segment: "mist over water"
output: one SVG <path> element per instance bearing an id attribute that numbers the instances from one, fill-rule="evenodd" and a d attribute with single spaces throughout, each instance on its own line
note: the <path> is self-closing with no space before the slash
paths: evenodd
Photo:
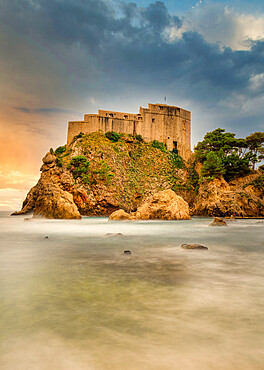
<path id="1" fill-rule="evenodd" d="M 34 220 L 26 223 L 23 217 L 10 217 L 4 212 L 0 216 L 0 340 L 0 368 L 6 370 L 59 370 L 63 369 L 122 370 L 152 370 L 192 369 L 196 370 L 264 369 L 264 223 L 260 220 L 241 220 L 229 223 L 229 227 L 209 228 L 210 219 L 194 218 L 190 221 L 160 221 L 108 222 L 106 218 L 84 218 L 80 220 Z M 188 251 L 180 248 L 181 243 L 199 243 L 207 246 L 209 250 Z M 124 236 L 106 236 L 107 233 L 122 233 Z M 125 249 L 132 250 L 132 255 L 123 255 Z"/>

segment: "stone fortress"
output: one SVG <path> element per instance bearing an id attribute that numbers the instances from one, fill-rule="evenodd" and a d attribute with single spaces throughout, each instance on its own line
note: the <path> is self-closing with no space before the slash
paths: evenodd
<path id="1" fill-rule="evenodd" d="M 98 114 L 84 114 L 84 121 L 70 121 L 68 124 L 68 129 L 67 146 L 71 143 L 75 136 L 82 132 L 83 134 L 99 131 L 105 133 L 108 131 L 115 131 L 119 133 L 123 133 L 135 135 L 141 135 L 146 142 L 157 140 L 166 144 L 169 150 L 176 148 L 184 160 L 188 160 L 191 154 L 191 112 L 175 106 L 171 106 L 164 104 L 148 104 L 148 108 L 144 108 L 140 107 L 138 114 L 102 110 L 98 110 Z"/>

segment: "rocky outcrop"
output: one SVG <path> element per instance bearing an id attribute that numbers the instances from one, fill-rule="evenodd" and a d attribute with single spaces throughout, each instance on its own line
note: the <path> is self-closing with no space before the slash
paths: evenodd
<path id="1" fill-rule="evenodd" d="M 37 184 L 29 191 L 20 211 L 13 214 L 26 214 L 33 211 L 35 217 L 40 215 L 55 218 L 79 218 L 83 215 L 90 216 L 108 216 L 121 209 L 130 216 L 125 216 L 120 213 L 112 217 L 131 219 L 189 219 L 189 203 L 192 215 L 229 217 L 233 214 L 237 217 L 264 217 L 264 176 L 259 172 L 254 171 L 248 176 L 233 181 L 228 184 L 223 178 L 201 183 L 197 192 L 198 183 L 194 186 L 188 182 L 188 169 L 178 169 L 172 160 L 171 153 L 154 148 L 150 143 L 139 142 L 136 138 L 122 138 L 116 143 L 111 142 L 102 133 L 96 132 L 78 138 L 60 154 L 47 153 L 43 159 L 43 164 L 41 168 L 41 176 Z M 78 156 L 84 156 L 88 164 L 84 171 L 76 175 L 70 161 Z M 169 189 L 174 188 L 176 193 Z"/>
<path id="2" fill-rule="evenodd" d="M 42 173 L 39 181 L 29 192 L 23 204 L 20 212 L 15 212 L 11 215 L 18 215 L 25 214 L 33 210 L 33 217 L 41 217 L 59 219 L 80 219 L 81 216 L 75 203 L 74 202 L 72 194 L 62 188 L 60 179 L 61 177 L 61 172 L 56 165 L 56 157 L 50 153 L 47 153 L 43 159 L 43 164 L 41 168 Z"/>
<path id="3" fill-rule="evenodd" d="M 129 220 L 135 219 L 135 217 L 133 217 L 128 213 L 121 209 L 119 210 L 118 210 L 112 213 L 109 218 L 110 222 L 112 219 L 112 221 Z"/>
<path id="4" fill-rule="evenodd" d="M 81 216 L 75 203 L 74 203 L 72 194 L 66 191 L 63 191 L 59 186 L 55 186 L 51 184 L 46 184 L 41 190 L 36 200 L 34 208 L 34 217 L 41 217 L 59 219 L 80 219 Z"/>
<path id="5" fill-rule="evenodd" d="M 208 250 L 208 248 L 200 244 L 182 244 L 181 247 L 182 249 L 191 250 Z"/>
<path id="6" fill-rule="evenodd" d="M 136 211 L 145 201 L 149 197 L 161 189 L 169 189 L 181 176 L 172 164 L 170 151 L 164 152 L 154 147 L 149 143 L 139 142 L 135 137 L 128 140 L 123 136 L 118 143 L 114 143 L 101 133 L 95 132 L 78 138 L 61 153 L 54 154 L 50 152 L 45 155 L 41 169 L 41 176 L 36 186 L 31 189 L 23 203 L 21 211 L 13 214 L 25 214 L 31 211 L 35 214 L 43 214 L 47 217 L 59 217 L 53 209 L 59 204 L 63 205 L 63 217 L 74 217 L 82 215 L 91 216 L 107 216 L 120 209 L 130 212 Z M 88 170 L 73 178 L 73 168 L 70 164 L 71 160 L 78 156 L 85 156 L 88 162 Z M 77 206 L 79 214 L 77 214 L 73 204 Z M 47 197 L 51 197 L 48 204 Z"/>
<path id="7" fill-rule="evenodd" d="M 151 219 L 177 220 L 183 220 L 181 219 L 190 220 L 189 207 L 188 203 L 184 201 L 182 197 L 178 196 L 173 190 L 168 189 L 155 194 L 151 197 L 139 208 L 135 214 L 136 219 L 148 220 Z"/>
<path id="8" fill-rule="evenodd" d="M 174 220 L 183 220 L 181 219 L 190 220 L 189 212 L 189 208 L 188 203 L 184 201 L 182 197 L 179 196 L 173 191 L 169 189 L 167 190 L 161 191 L 155 194 L 151 197 L 141 206 L 138 209 L 135 213 L 129 214 L 122 210 L 119 210 L 113 213 L 109 218 L 109 220 L 149 220 L 153 219 Z"/>
<path id="9" fill-rule="evenodd" d="M 227 225 L 226 221 L 221 218 L 217 217 L 215 217 L 213 221 L 209 226 L 227 226 Z"/>
<path id="10" fill-rule="evenodd" d="M 199 216 L 212 216 L 229 217 L 234 214 L 237 217 L 259 217 L 264 216 L 264 208 L 263 191 L 264 185 L 261 173 L 255 172 L 254 174 L 244 178 L 238 179 L 229 185 L 223 178 L 217 178 L 212 181 L 202 183 L 192 209 L 192 213 Z M 257 186 L 257 184 L 262 181 L 263 186 Z"/>

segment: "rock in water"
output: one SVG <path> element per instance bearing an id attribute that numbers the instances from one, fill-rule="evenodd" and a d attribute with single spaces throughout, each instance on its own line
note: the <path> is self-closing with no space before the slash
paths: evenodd
<path id="1" fill-rule="evenodd" d="M 208 250 L 208 248 L 202 245 L 198 244 L 183 244 L 182 243 L 181 248 L 188 250 Z"/>
<path id="2" fill-rule="evenodd" d="M 136 219 L 148 220 L 151 219 L 177 220 L 183 219 L 187 220 L 191 219 L 189 213 L 189 206 L 187 202 L 185 202 L 183 198 L 179 196 L 172 190 L 168 189 L 168 190 L 161 191 L 155 194 L 151 197 L 140 207 L 138 209 L 135 215 Z"/>
<path id="3" fill-rule="evenodd" d="M 225 222 L 222 218 L 216 217 L 215 217 L 213 221 L 209 226 L 227 226 L 226 220 Z"/>
<path id="4" fill-rule="evenodd" d="M 81 217 L 76 204 L 74 202 L 72 194 L 66 190 L 62 188 L 62 183 L 61 179 L 62 173 L 56 166 L 56 158 L 52 153 L 47 153 L 42 160 L 43 164 L 41 168 L 42 173 L 39 181 L 29 192 L 23 204 L 21 212 L 15 212 L 11 215 L 16 215 L 25 214 L 33 210 L 33 217 L 41 217 L 59 219 L 80 219 Z"/>
<path id="5" fill-rule="evenodd" d="M 126 250 L 125 249 L 124 254 L 129 255 L 133 254 L 132 253 L 130 250 Z"/>
<path id="6" fill-rule="evenodd" d="M 119 210 L 118 210 L 114 212 L 110 215 L 109 220 L 132 220 L 133 218 L 130 214 L 121 209 Z"/>
<path id="7" fill-rule="evenodd" d="M 111 237 L 118 236 L 119 237 L 124 235 L 121 233 L 107 233 L 106 236 Z"/>
<path id="8" fill-rule="evenodd" d="M 63 190 L 58 186 L 51 184 L 45 184 L 40 195 L 38 196 L 35 202 L 34 213 L 34 217 L 41 217 L 59 219 L 80 219 L 81 216 L 76 205 L 73 200 L 73 196 L 68 192 Z"/>

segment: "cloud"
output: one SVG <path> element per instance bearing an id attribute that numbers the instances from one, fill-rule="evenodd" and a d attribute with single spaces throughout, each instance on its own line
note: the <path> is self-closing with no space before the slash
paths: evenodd
<path id="1" fill-rule="evenodd" d="M 60 68 L 62 74 L 55 83 L 64 86 L 71 83 L 72 93 L 77 90 L 80 95 L 103 88 L 106 94 L 124 89 L 128 83 L 132 90 L 144 86 L 150 89 L 166 88 L 171 94 L 177 86 L 185 97 L 190 96 L 194 99 L 206 99 L 210 101 L 222 98 L 224 94 L 228 94 L 238 90 L 245 89 L 250 85 L 252 77 L 263 72 L 263 40 L 252 41 L 249 50 L 233 50 L 225 46 L 227 39 L 237 32 L 233 13 L 220 5 L 200 6 L 195 9 L 195 15 L 192 29 L 183 31 L 179 37 L 167 38 L 168 28 L 179 29 L 183 26 L 183 20 L 169 13 L 164 3 L 159 1 L 150 4 L 145 8 L 138 8 L 136 4 L 123 4 L 118 8 L 102 0 L 76 1 L 41 0 L 32 2 L 27 0 L 10 0 L 10 3 L 3 3 L 0 8 L 4 31 L 9 27 L 17 34 L 24 36 L 34 55 L 36 44 L 43 47 L 51 59 L 51 76 Z M 68 108 L 28 108 L 23 105 L 16 108 L 27 113 L 67 113 Z M 52 78 L 48 77 L 49 83 L 44 92 L 38 92 L 41 96 L 53 88 Z M 224 45 L 218 45 L 215 37 L 220 33 Z M 35 65 L 36 72 L 40 73 L 45 66 Z M 59 87 L 58 96 L 63 87 Z M 23 53 L 23 49 L 17 51 Z M 82 60 L 86 55 L 86 61 Z M 87 71 L 93 70 L 92 74 Z M 61 94 L 65 96 L 65 91 Z"/>
<path id="2" fill-rule="evenodd" d="M 35 108 L 33 109 L 25 107 L 14 107 L 14 109 L 20 112 L 30 114 L 44 114 L 63 113 L 81 113 L 71 110 L 67 109 L 55 108 Z"/>
<path id="3" fill-rule="evenodd" d="M 238 135 L 260 130 L 263 114 L 259 106 L 263 106 L 264 92 L 264 45 L 263 36 L 264 16 L 238 12 L 219 3 L 214 4 L 210 2 L 200 3 L 187 13 L 180 16 L 169 12 L 164 2 L 156 0 L 143 8 L 134 3 L 111 0 L 0 0 L 0 45 L 1 51 L 0 66 L 1 82 L 0 89 L 1 97 L 0 108 L 1 136 L 4 140 L 6 155 L 1 154 L 1 159 L 13 167 L 26 166 L 23 162 L 34 163 L 34 169 L 38 169 L 40 159 L 50 147 L 65 144 L 67 120 L 82 119 L 80 112 L 88 113 L 99 108 L 137 111 L 140 104 L 162 100 L 164 96 L 168 96 L 168 104 L 180 105 L 192 111 L 194 144 L 208 130 L 221 126 L 238 129 Z"/>
<path id="4" fill-rule="evenodd" d="M 207 1 L 203 4 L 193 8 L 188 17 L 185 17 L 182 26 L 180 30 L 171 29 L 171 36 L 178 35 L 187 30 L 190 31 L 195 31 L 201 34 L 207 42 L 219 44 L 222 47 L 229 47 L 235 50 L 249 50 L 253 41 L 263 40 L 264 36 L 264 14 L 260 12 L 252 14 L 238 11 L 230 6 L 224 5 L 221 3 Z"/>

